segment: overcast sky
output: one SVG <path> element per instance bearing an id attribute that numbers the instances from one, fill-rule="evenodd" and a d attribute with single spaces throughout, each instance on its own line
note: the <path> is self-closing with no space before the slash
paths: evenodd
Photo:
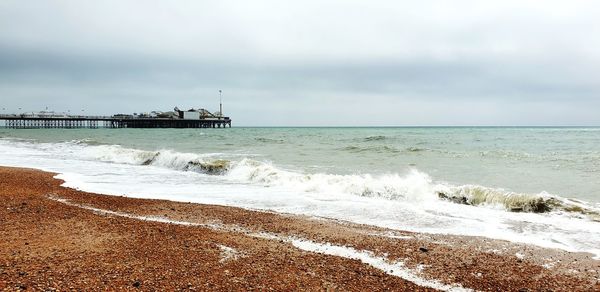
<path id="1" fill-rule="evenodd" d="M 218 90 L 223 89 L 224 113 L 232 117 L 234 125 L 282 126 L 469 125 L 600 125 L 600 2 L 594 1 L 363 1 L 340 0 L 266 1 L 126 1 L 48 1 L 0 0 L 0 108 L 4 113 L 46 109 L 97 114 L 129 113 L 180 108 L 201 107 L 214 111 L 218 110 Z"/>

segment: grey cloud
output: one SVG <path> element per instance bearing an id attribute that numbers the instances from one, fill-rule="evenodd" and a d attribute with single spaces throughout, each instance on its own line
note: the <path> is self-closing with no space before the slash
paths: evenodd
<path id="1" fill-rule="evenodd" d="M 81 2 L 77 1 L 3 1 L 0 5 L 0 100 L 9 107 L 39 108 L 39 104 L 53 103 L 55 108 L 86 108 L 102 113 L 170 108 L 174 105 L 197 106 L 201 101 L 213 106 L 216 90 L 224 89 L 227 100 L 226 109 L 241 125 L 320 125 L 506 124 L 600 124 L 600 118 L 589 109 L 599 105 L 600 54 L 595 50 L 600 44 L 597 19 L 598 5 L 576 0 L 571 3 L 549 2 L 540 7 L 533 1 L 472 2 L 458 1 L 451 4 L 437 1 L 415 4 L 383 1 L 366 4 L 355 1 L 309 1 L 298 4 L 275 1 L 221 1 L 217 3 L 177 1 L 168 4 L 158 1 Z"/>
<path id="2" fill-rule="evenodd" d="M 0 72 L 5 80 L 44 82 L 45 77 L 51 82 L 77 83 L 82 84 L 103 82 L 116 84 L 125 83 L 144 85 L 160 83 L 167 87 L 187 87 L 217 85 L 234 88 L 306 91 L 336 91 L 348 93 L 409 93 L 422 94 L 424 98 L 444 94 L 452 96 L 484 98 L 488 95 L 519 93 L 554 98 L 566 94 L 577 94 L 584 98 L 592 96 L 600 90 L 594 79 L 587 80 L 593 72 L 580 72 L 586 76 L 579 76 L 568 71 L 563 74 L 546 72 L 543 65 L 522 61 L 517 64 L 499 61 L 494 62 L 473 60 L 451 61 L 416 60 L 403 62 L 341 63 L 287 64 L 271 64 L 187 61 L 180 59 L 115 55 L 83 56 L 30 51 L 26 52 L 0 48 Z"/>

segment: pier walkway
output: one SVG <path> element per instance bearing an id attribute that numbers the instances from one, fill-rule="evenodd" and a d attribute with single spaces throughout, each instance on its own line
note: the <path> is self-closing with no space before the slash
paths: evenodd
<path id="1" fill-rule="evenodd" d="M 5 127 L 17 129 L 38 128 L 223 128 L 227 127 L 231 128 L 231 119 L 228 117 L 223 117 L 192 119 L 161 118 L 147 117 L 122 117 L 100 116 L 42 116 L 20 115 L 0 115 L 0 121 L 4 121 Z"/>

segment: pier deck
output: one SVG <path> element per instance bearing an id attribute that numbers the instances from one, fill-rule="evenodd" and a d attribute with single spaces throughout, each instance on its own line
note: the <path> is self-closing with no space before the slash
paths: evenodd
<path id="1" fill-rule="evenodd" d="M 105 116 L 76 116 L 54 117 L 46 117 L 19 115 L 0 115 L 0 121 L 5 121 L 5 127 L 18 129 L 35 128 L 220 128 L 231 127 L 231 119 L 226 117 L 203 119 L 183 119 L 161 118 L 140 118 L 136 117 L 132 118 L 121 118 Z"/>

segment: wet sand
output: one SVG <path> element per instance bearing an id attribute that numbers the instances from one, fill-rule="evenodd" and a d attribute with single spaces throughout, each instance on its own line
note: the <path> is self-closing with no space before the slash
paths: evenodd
<path id="1" fill-rule="evenodd" d="M 380 228 L 326 219 L 247 210 L 231 207 L 99 195 L 61 187 L 62 181 L 53 178 L 54 174 L 36 170 L 0 167 L 0 290 L 65 290 L 69 289 L 100 290 L 260 290 L 326 290 L 351 291 L 465 289 L 505 291 L 600 291 L 600 261 L 592 259 L 590 254 L 568 252 L 477 237 L 420 234 Z"/>

